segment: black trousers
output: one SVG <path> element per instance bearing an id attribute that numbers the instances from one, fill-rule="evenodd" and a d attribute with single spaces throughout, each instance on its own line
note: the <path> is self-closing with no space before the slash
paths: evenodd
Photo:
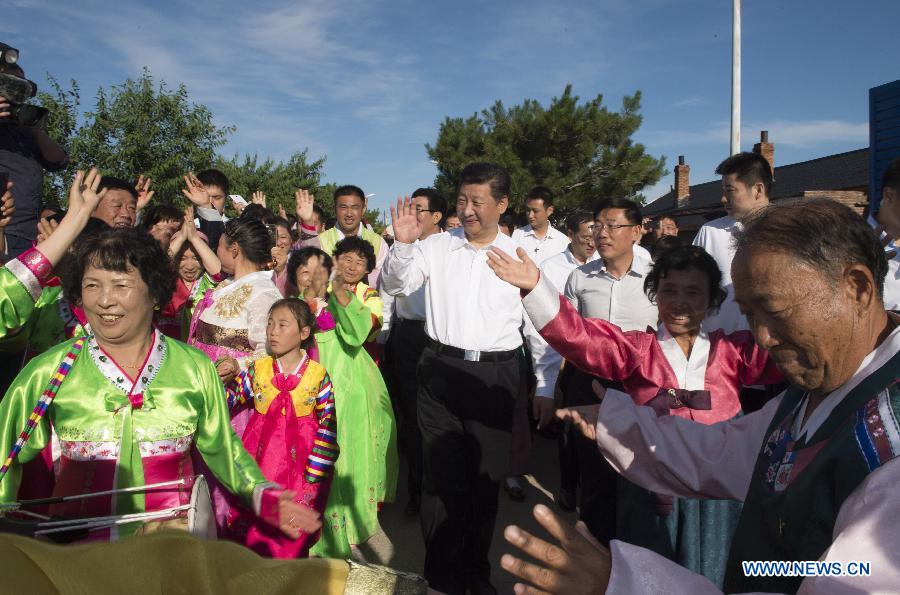
<path id="1" fill-rule="evenodd" d="M 569 428 L 566 436 L 561 437 L 560 462 L 562 487 L 572 488 L 572 481 L 579 483 L 579 517 L 598 540 L 607 545 L 616 535 L 616 510 L 618 474 L 602 456 L 595 442 L 583 436 L 577 429 Z M 591 382 L 597 378 L 606 387 L 621 389 L 621 384 L 603 380 L 580 371 L 567 363 L 561 380 L 564 406 L 597 405 L 598 401 L 591 388 Z"/>
<path id="2" fill-rule="evenodd" d="M 430 348 L 426 348 L 418 366 L 419 390 L 418 415 L 423 447 L 423 490 L 420 516 L 426 548 L 424 575 L 432 588 L 445 593 L 464 593 L 468 585 L 488 582 L 490 575 L 489 551 L 496 521 L 500 483 L 508 468 L 513 410 L 519 390 L 522 360 L 518 356 L 502 362 L 471 362 L 436 353 Z"/>
<path id="3" fill-rule="evenodd" d="M 390 363 L 391 395 L 398 420 L 398 438 L 408 466 L 408 494 L 411 499 L 420 498 L 422 479 L 422 439 L 418 424 L 418 415 L 417 411 L 418 395 L 417 367 L 426 345 L 427 336 L 424 327 L 424 321 L 396 320 L 391 324 L 391 334 L 387 348 L 387 358 Z"/>

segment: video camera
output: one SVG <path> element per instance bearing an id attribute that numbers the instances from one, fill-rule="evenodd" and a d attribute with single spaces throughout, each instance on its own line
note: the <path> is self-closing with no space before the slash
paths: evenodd
<path id="1" fill-rule="evenodd" d="M 14 73 L 24 73 L 18 65 L 19 51 L 4 43 L 0 42 L 0 96 L 5 97 L 10 103 L 10 116 L 0 122 L 29 127 L 44 126 L 49 115 L 49 111 L 44 108 L 28 104 L 27 101 L 34 97 L 37 91 L 37 85 L 23 76 L 18 76 Z"/>

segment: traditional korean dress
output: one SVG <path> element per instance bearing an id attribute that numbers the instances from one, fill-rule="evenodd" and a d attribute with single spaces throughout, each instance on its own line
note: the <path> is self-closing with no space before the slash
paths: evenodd
<path id="1" fill-rule="evenodd" d="M 700 331 L 688 358 L 664 325 L 660 323 L 658 331 L 623 331 L 617 326 L 602 319 L 584 319 L 545 279 L 532 292 L 544 302 L 558 307 L 558 313 L 539 329 L 540 335 L 569 362 L 588 373 L 621 383 L 637 405 L 648 405 L 661 416 L 672 415 L 708 425 L 732 419 L 742 413 L 739 396 L 741 385 L 770 384 L 782 381 L 783 377 L 766 352 L 758 347 L 749 330 L 726 334 L 720 329 L 708 333 Z M 727 553 L 740 513 L 740 503 L 724 500 L 690 500 L 658 495 L 623 481 L 617 503 L 617 531 L 619 539 L 658 552 L 721 585 L 724 576 Z"/>
<path id="2" fill-rule="evenodd" d="M 31 316 L 35 304 L 42 292 L 42 288 L 52 277 L 52 265 L 37 249 L 33 248 L 0 267 L 0 338 L 4 337 L 11 331 L 19 329 Z"/>
<path id="3" fill-rule="evenodd" d="M 189 334 L 189 344 L 201 350 L 214 362 L 223 357 L 234 357 L 245 370 L 253 358 L 266 357 L 266 329 L 269 311 L 272 304 L 282 297 L 272 281 L 271 271 L 259 271 L 245 275 L 236 281 L 223 281 L 218 287 L 208 289 L 197 306 L 192 319 Z M 221 532 L 225 527 L 229 508 L 240 504 L 223 487 L 211 482 L 217 522 Z M 247 408 L 234 414 L 231 421 L 233 429 L 240 436 L 244 434 L 250 413 Z"/>
<path id="4" fill-rule="evenodd" d="M 149 512 L 189 503 L 194 470 L 190 453 L 192 445 L 221 484 L 249 504 L 264 489 L 275 485 L 268 482 L 230 427 L 225 393 L 212 363 L 200 352 L 154 331 L 153 342 L 141 369 L 132 380 L 98 344 L 93 336 L 67 341 L 30 361 L 0 404 L 0 445 L 8 452 L 29 419 L 42 392 L 56 387 L 56 395 L 0 484 L 0 502 L 15 501 L 23 464 L 34 458 L 49 443 L 51 425 L 58 435 L 62 451 L 54 495 L 70 495 L 184 479 L 185 485 L 139 493 L 76 500 L 52 506 L 49 514 L 72 518 Z M 115 538 L 133 533 L 138 527 L 132 524 L 92 533 L 90 539 Z"/>
<path id="5" fill-rule="evenodd" d="M 311 548 L 311 554 L 323 557 L 346 558 L 350 553 L 349 545 L 363 543 L 377 532 L 379 503 L 393 500 L 396 489 L 398 461 L 396 447 L 396 429 L 391 402 L 380 371 L 363 346 L 373 329 L 373 312 L 355 295 L 346 307 L 342 307 L 333 295 L 329 295 L 326 307 L 321 301 L 313 303 L 317 316 L 316 351 L 314 355 L 328 371 L 333 385 L 341 454 L 336 463 L 328 501 L 323 518 L 322 538 Z"/>
<path id="6" fill-rule="evenodd" d="M 191 321 L 193 314 L 206 292 L 216 286 L 215 282 L 209 275 L 205 274 L 189 284 L 185 283 L 180 277 L 176 281 L 176 288 L 171 300 L 160 312 L 157 323 L 158 328 L 169 337 L 181 340 L 187 340 L 189 334 Z"/>
<path id="7" fill-rule="evenodd" d="M 338 454 L 335 409 L 331 382 L 325 368 L 305 355 L 293 372 L 283 373 L 276 358 L 268 357 L 256 361 L 230 384 L 227 390 L 232 407 L 252 407 L 254 411 L 242 438 L 245 447 L 255 459 L 268 479 L 296 492 L 300 502 L 321 513 L 327 502 L 333 466 Z M 273 527 L 262 523 L 246 510 L 234 509 L 229 524 L 237 539 L 263 556 L 281 558 L 307 557 L 311 545 L 319 538 L 318 534 L 302 534 L 298 540 L 292 540 Z"/>

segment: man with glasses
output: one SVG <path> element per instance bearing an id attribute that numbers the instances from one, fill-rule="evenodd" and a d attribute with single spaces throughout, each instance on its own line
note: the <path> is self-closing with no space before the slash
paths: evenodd
<path id="1" fill-rule="evenodd" d="M 425 289 L 424 285 L 407 296 L 402 295 L 392 296 L 382 289 L 380 293 L 384 304 L 384 323 L 381 336 L 387 338 L 384 371 L 388 370 L 390 392 L 397 415 L 400 445 L 407 460 L 408 479 L 407 486 L 409 499 L 403 512 L 410 517 L 419 514 L 421 499 L 422 469 L 422 441 L 417 419 L 417 399 L 418 385 L 416 371 L 418 362 L 426 346 L 425 320 L 426 316 Z M 417 220 L 421 228 L 416 244 L 435 234 L 442 233 L 443 221 L 447 211 L 447 201 L 433 188 L 419 188 L 411 194 Z"/>
<path id="2" fill-rule="evenodd" d="M 632 200 L 616 198 L 602 201 L 594 211 L 592 236 L 599 258 L 575 269 L 569 276 L 565 286 L 565 296 L 583 317 L 607 320 L 625 330 L 645 330 L 649 327 L 656 328 L 658 317 L 656 306 L 645 296 L 643 285 L 652 264 L 646 250 L 636 245 L 642 238 L 642 218 L 639 206 Z M 580 481 L 580 516 L 594 535 L 605 544 L 616 535 L 616 504 L 617 474 L 605 461 L 596 456 L 596 445 L 578 435 L 574 440 L 578 458 Z M 560 381 L 565 406 L 596 404 L 590 385 L 593 377 L 568 367 Z M 607 386 L 616 386 L 607 380 L 599 379 Z"/>

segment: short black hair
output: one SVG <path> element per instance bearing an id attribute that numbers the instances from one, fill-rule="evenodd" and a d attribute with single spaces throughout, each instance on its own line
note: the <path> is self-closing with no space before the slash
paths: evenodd
<path id="1" fill-rule="evenodd" d="M 636 202 L 629 199 L 621 198 L 608 198 L 600 201 L 597 205 L 593 212 L 593 217 L 595 221 L 602 211 L 610 209 L 620 209 L 625 211 L 625 217 L 630 224 L 639 225 L 643 222 L 640 207 Z"/>
<path id="2" fill-rule="evenodd" d="M 510 234 L 517 228 L 516 220 L 514 215 L 510 212 L 506 212 L 501 215 L 497 225 L 504 226 L 509 230 Z"/>
<path id="3" fill-rule="evenodd" d="M 569 232 L 577 233 L 581 225 L 585 223 L 592 223 L 594 219 L 591 212 L 585 209 L 575 209 L 566 219 L 566 227 Z"/>
<path id="4" fill-rule="evenodd" d="M 273 211 L 257 203 L 251 203 L 244 208 L 240 215 L 241 218 L 254 218 L 265 224 L 274 224 L 277 218 L 277 217 Z"/>
<path id="5" fill-rule="evenodd" d="M 883 297 L 884 280 L 888 269 L 888 262 L 883 248 L 878 238 L 869 224 L 848 206 L 829 198 L 786 199 L 765 207 L 743 222 L 744 228 L 733 237 L 737 253 L 746 252 L 756 249 L 779 252 L 793 257 L 836 282 L 841 277 L 846 266 L 860 264 L 869 269 L 873 276 L 879 297 Z"/>
<path id="6" fill-rule="evenodd" d="M 330 256 L 325 252 L 319 248 L 307 246 L 297 250 L 291 251 L 286 267 L 289 280 L 294 287 L 297 287 L 296 273 L 298 268 L 306 264 L 312 257 L 321 257 L 323 266 L 325 265 L 330 275 L 333 264 Z"/>
<path id="7" fill-rule="evenodd" d="M 128 181 L 124 179 L 112 176 L 102 176 L 98 187 L 98 191 L 106 189 L 123 190 L 128 192 L 134 199 L 136 201 L 138 197 L 135 187 L 135 183 Z"/>
<path id="8" fill-rule="evenodd" d="M 715 173 L 722 176 L 734 174 L 738 180 L 749 187 L 761 182 L 765 188 L 766 196 L 770 196 L 773 183 L 773 174 L 770 164 L 764 157 L 757 153 L 741 152 L 727 158 L 717 166 Z"/>
<path id="9" fill-rule="evenodd" d="M 229 195 L 230 186 L 228 178 L 224 173 L 217 169 L 207 169 L 200 172 L 196 175 L 197 179 L 205 186 L 217 186 L 222 189 L 225 195 Z"/>
<path id="10" fill-rule="evenodd" d="M 143 228 L 149 230 L 156 224 L 160 222 L 171 221 L 183 222 L 184 218 L 184 213 L 180 210 L 172 205 L 164 204 L 161 204 L 150 207 L 145 211 L 140 223 Z"/>
<path id="11" fill-rule="evenodd" d="M 489 184 L 491 195 L 497 202 L 510 195 L 511 179 L 507 170 L 501 166 L 496 164 L 483 162 L 477 162 L 467 165 L 460 174 L 460 180 L 459 184 L 460 188 L 464 185 L 469 184 Z"/>
<path id="12" fill-rule="evenodd" d="M 265 224 L 254 217 L 242 217 L 229 220 L 225 225 L 224 235 L 228 244 L 237 242 L 246 259 L 257 265 L 264 265 L 271 260 L 271 249 L 275 244 Z"/>
<path id="13" fill-rule="evenodd" d="M 333 196 L 335 203 L 336 203 L 338 197 L 351 195 L 359 197 L 365 205 L 366 200 L 365 193 L 360 187 L 353 185 L 342 185 L 335 190 Z"/>
<path id="14" fill-rule="evenodd" d="M 108 230 L 94 235 L 79 244 L 73 263 L 62 278 L 63 293 L 69 302 L 78 305 L 82 303 L 82 280 L 86 269 L 90 266 L 101 269 L 127 273 L 129 266 L 135 268 L 148 287 L 150 295 L 154 303 L 161 307 L 169 303 L 175 290 L 176 273 L 172 262 L 158 242 L 153 239 L 145 229 L 133 227 Z"/>
<path id="15" fill-rule="evenodd" d="M 441 214 L 441 218 L 440 222 L 442 225 L 447 215 L 448 205 L 446 199 L 434 188 L 419 188 L 414 191 L 411 198 L 415 198 L 420 196 L 424 196 L 428 198 L 428 208 L 433 212 L 437 212 Z"/>
<path id="16" fill-rule="evenodd" d="M 525 196 L 525 203 L 531 200 L 542 200 L 545 208 L 553 206 L 554 196 L 552 192 L 549 188 L 542 186 L 534 186 Z"/>
<path id="17" fill-rule="evenodd" d="M 376 264 L 376 258 L 373 246 L 369 242 L 358 236 L 347 236 L 336 244 L 332 255 L 335 260 L 341 255 L 347 253 L 356 253 L 365 258 L 367 263 L 367 273 L 371 273 Z"/>
<path id="18" fill-rule="evenodd" d="M 655 241 L 651 247 L 651 257 L 655 262 L 664 252 L 683 245 L 682 240 L 677 236 L 670 236 L 666 235 Z"/>
<path id="19" fill-rule="evenodd" d="M 691 245 L 687 246 L 679 246 L 662 252 L 644 281 L 644 291 L 650 301 L 655 303 L 661 281 L 667 277 L 671 271 L 676 270 L 680 271 L 695 270 L 705 274 L 707 278 L 710 299 L 708 311 L 713 312 L 717 311 L 727 296 L 727 292 L 721 287 L 722 273 L 716 261 L 703 249 L 697 246 Z"/>
<path id="20" fill-rule="evenodd" d="M 677 220 L 674 216 L 670 215 L 663 215 L 658 217 L 652 221 L 652 228 L 659 229 L 661 226 L 662 221 L 667 219 L 672 221 L 677 227 Z"/>

